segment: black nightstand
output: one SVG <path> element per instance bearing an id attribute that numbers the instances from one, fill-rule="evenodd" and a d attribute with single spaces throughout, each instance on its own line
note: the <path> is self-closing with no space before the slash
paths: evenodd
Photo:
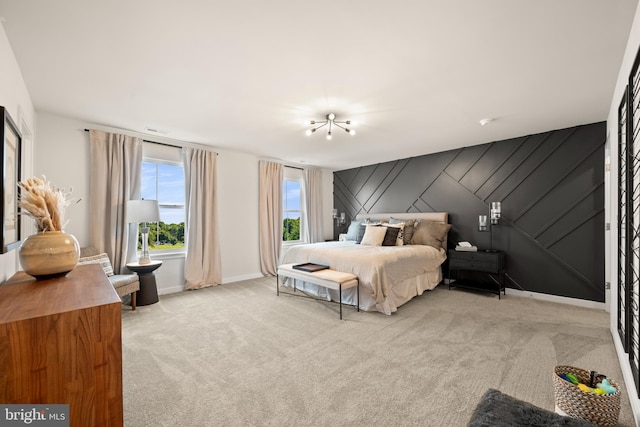
<path id="1" fill-rule="evenodd" d="M 500 298 L 501 292 L 506 294 L 505 287 L 504 273 L 505 263 L 505 253 L 501 251 L 482 251 L 472 252 L 448 250 L 449 272 L 449 290 L 452 287 L 459 287 L 489 292 L 497 294 Z M 451 273 L 454 271 L 467 271 L 485 273 L 489 275 L 495 287 L 474 280 L 464 279 L 458 279 L 458 272 L 454 281 Z M 493 275 L 498 275 L 496 279 Z"/>

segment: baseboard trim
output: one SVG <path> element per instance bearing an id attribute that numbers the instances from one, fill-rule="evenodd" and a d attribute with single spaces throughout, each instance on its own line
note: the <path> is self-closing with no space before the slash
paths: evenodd
<path id="1" fill-rule="evenodd" d="M 506 290 L 506 295 L 524 298 L 529 298 L 546 301 L 565 304 L 606 311 L 607 307 L 605 303 L 598 302 L 566 297 L 559 296 L 519 290 L 508 288 Z"/>
<path id="2" fill-rule="evenodd" d="M 246 280 L 250 280 L 264 277 L 265 276 L 259 273 L 246 275 L 238 276 L 234 276 L 222 279 L 222 284 L 227 284 Z M 181 286 L 172 286 L 174 287 L 162 288 L 158 288 L 158 295 L 163 295 L 176 293 L 185 291 L 184 286 L 180 287 Z"/>
<path id="3" fill-rule="evenodd" d="M 163 295 L 175 293 L 184 291 L 184 287 L 174 286 L 175 287 L 163 288 L 158 288 L 158 295 Z"/>
<path id="4" fill-rule="evenodd" d="M 255 279 L 265 277 L 263 274 L 259 273 L 255 273 L 253 274 L 235 276 L 224 278 L 222 280 L 222 284 L 226 284 L 236 282 Z"/>

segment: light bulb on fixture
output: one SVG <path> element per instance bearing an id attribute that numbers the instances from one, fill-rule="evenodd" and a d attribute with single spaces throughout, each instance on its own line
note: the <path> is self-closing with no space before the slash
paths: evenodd
<path id="1" fill-rule="evenodd" d="M 311 128 L 306 131 L 306 135 L 310 135 L 319 129 L 323 127 L 328 125 L 328 131 L 326 136 L 327 140 L 332 140 L 332 127 L 334 126 L 339 128 L 343 130 L 351 135 L 355 135 L 357 133 L 354 129 L 346 127 L 342 125 L 347 125 L 354 126 L 355 122 L 350 120 L 342 121 L 336 121 L 336 116 L 334 113 L 330 113 L 325 116 L 327 120 L 321 121 L 310 120 L 304 123 L 312 126 L 317 125 L 317 126 Z"/>

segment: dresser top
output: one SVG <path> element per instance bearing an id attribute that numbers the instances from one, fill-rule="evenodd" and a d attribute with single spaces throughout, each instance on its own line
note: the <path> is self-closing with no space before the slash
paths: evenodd
<path id="1" fill-rule="evenodd" d="M 65 276 L 41 280 L 37 280 L 24 272 L 20 271 L 0 285 L 0 324 L 12 322 L 108 304 L 121 303 L 120 299 L 101 267 L 95 264 L 77 266 Z"/>

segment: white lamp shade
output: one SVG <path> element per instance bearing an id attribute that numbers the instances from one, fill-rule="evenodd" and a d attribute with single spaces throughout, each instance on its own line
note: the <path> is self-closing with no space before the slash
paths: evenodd
<path id="1" fill-rule="evenodd" d="M 127 210 L 126 219 L 128 223 L 158 222 L 160 219 L 160 215 L 157 200 L 129 200 L 127 203 Z"/>

